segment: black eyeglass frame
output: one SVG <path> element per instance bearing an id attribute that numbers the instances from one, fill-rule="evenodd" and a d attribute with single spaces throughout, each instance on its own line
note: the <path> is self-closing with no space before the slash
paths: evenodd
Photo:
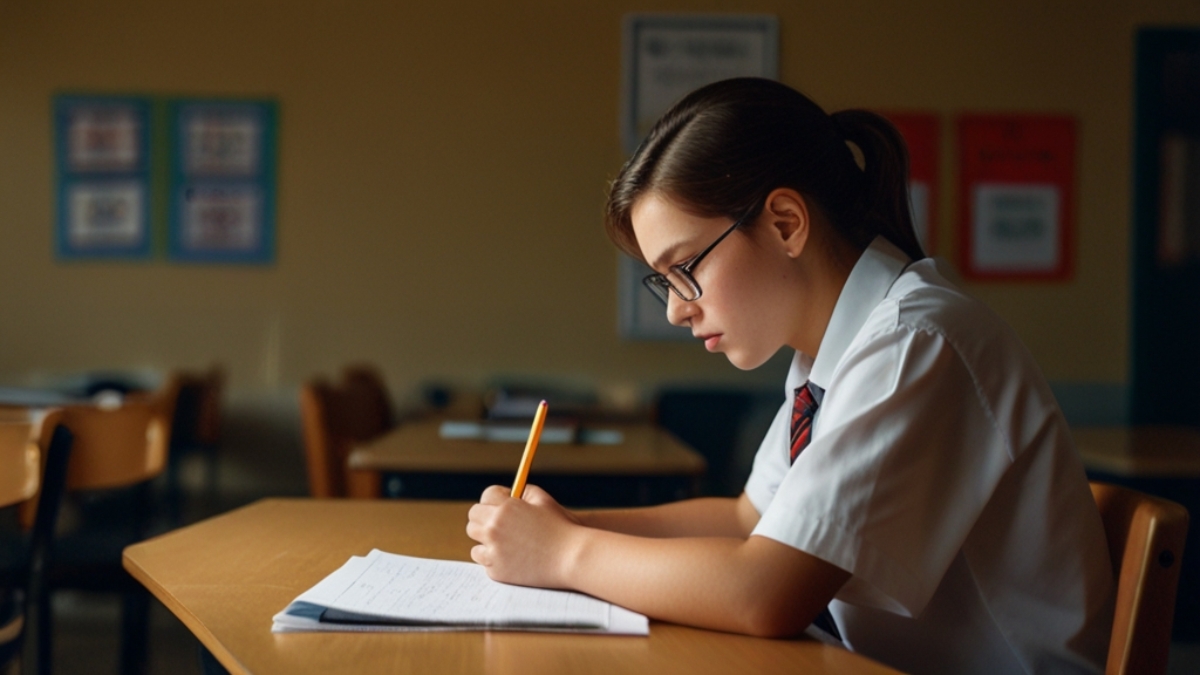
<path id="1" fill-rule="evenodd" d="M 683 263 L 670 266 L 669 271 L 674 272 L 690 286 L 690 290 L 694 290 L 694 297 L 687 297 L 670 280 L 667 275 L 656 273 L 645 276 L 642 280 L 643 285 L 650 291 L 652 295 L 666 306 L 668 302 L 668 293 L 672 291 L 682 300 L 686 302 L 694 302 L 702 296 L 703 291 L 693 275 L 694 269 L 713 249 L 731 233 L 751 220 L 758 213 L 758 209 L 753 209 L 734 222 L 731 226 L 706 248 L 696 255 Z"/>

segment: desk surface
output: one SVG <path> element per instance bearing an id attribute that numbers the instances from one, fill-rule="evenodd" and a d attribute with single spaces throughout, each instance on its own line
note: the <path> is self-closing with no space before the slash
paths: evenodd
<path id="1" fill-rule="evenodd" d="M 1087 469 L 1128 477 L 1200 477 L 1200 430 L 1183 427 L 1113 427 L 1109 428 L 1082 428 L 1072 430 L 1075 444 Z"/>
<path id="2" fill-rule="evenodd" d="M 472 542 L 465 536 L 466 503 L 339 500 L 269 499 L 126 548 L 124 567 L 169 608 L 231 673 L 263 675 L 278 673 L 486 673 L 490 675 L 541 673 L 592 673 L 603 675 L 630 673 L 772 673 L 787 672 L 884 674 L 895 672 L 866 658 L 810 640 L 766 640 L 652 622 L 650 637 L 589 636 L 492 632 L 385 634 L 322 633 L 272 634 L 270 630 L 274 613 L 354 555 L 364 555 L 372 548 L 416 556 L 467 560 Z"/>
<path id="3" fill-rule="evenodd" d="M 657 425 L 646 424 L 602 425 L 622 432 L 624 440 L 618 444 L 540 444 L 533 469 L 534 474 L 581 475 L 681 475 L 698 476 L 704 472 L 706 466 L 704 458 Z M 431 420 L 403 424 L 377 440 L 353 450 L 348 459 L 348 466 L 355 469 L 386 471 L 454 473 L 512 473 L 518 465 L 524 444 L 439 438 L 440 421 Z"/>

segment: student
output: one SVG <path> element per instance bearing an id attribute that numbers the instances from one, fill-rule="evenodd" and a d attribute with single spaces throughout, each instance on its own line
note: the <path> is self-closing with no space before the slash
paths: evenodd
<path id="1" fill-rule="evenodd" d="M 911 226 L 906 190 L 907 152 L 897 132 L 882 117 L 858 109 L 828 115 L 805 96 L 775 81 L 735 78 L 691 93 L 664 115 L 614 180 L 607 208 L 607 229 L 616 244 L 657 271 L 646 283 L 666 305 L 667 316 L 741 369 L 757 368 L 784 346 L 796 351 L 786 382 L 786 399 L 762 443 L 742 496 L 698 499 L 643 509 L 571 513 L 533 485 L 516 501 L 504 487 L 490 487 L 471 510 L 467 534 L 477 541 L 471 556 L 497 581 L 579 590 L 667 621 L 762 636 L 796 636 L 827 607 L 847 647 L 911 673 L 1097 673 L 1104 663 L 1112 617 L 1113 578 L 1100 519 L 1064 419 L 1030 355 L 1000 318 L 945 280 L 922 251 Z"/>

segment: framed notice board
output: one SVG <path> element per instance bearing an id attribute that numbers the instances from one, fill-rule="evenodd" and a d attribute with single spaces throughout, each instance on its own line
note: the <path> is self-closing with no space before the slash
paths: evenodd
<path id="1" fill-rule="evenodd" d="M 238 100 L 174 100 L 168 105 L 172 139 L 168 249 L 170 259 L 186 262 L 271 263 L 275 255 L 275 222 L 277 105 L 272 101 Z"/>
<path id="2" fill-rule="evenodd" d="M 54 98 L 56 190 L 56 254 L 61 259 L 145 259 L 151 256 L 151 235 L 150 134 L 151 100 L 139 97 L 62 95 Z"/>

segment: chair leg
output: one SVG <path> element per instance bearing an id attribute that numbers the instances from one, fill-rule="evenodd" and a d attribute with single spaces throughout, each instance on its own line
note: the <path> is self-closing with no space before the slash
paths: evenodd
<path id="1" fill-rule="evenodd" d="M 36 628 L 33 632 L 35 647 L 37 674 L 42 675 L 51 675 L 53 671 L 52 666 L 53 640 L 53 618 L 51 606 L 51 591 L 43 588 L 38 591 L 36 599 L 35 623 Z"/>
<path id="2" fill-rule="evenodd" d="M 143 675 L 147 672 L 148 662 L 148 643 L 150 595 L 145 589 L 132 589 L 123 593 L 120 671 L 123 675 Z"/>

